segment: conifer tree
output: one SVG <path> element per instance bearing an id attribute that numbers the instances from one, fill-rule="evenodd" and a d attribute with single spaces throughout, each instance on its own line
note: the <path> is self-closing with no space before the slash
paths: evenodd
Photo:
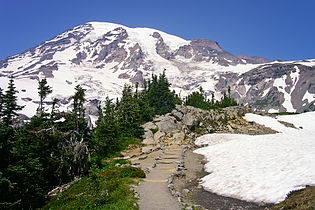
<path id="1" fill-rule="evenodd" d="M 82 138 L 87 128 L 87 125 L 84 119 L 85 112 L 84 103 L 86 101 L 85 96 L 85 89 L 84 89 L 79 85 L 78 84 L 75 88 L 75 92 L 76 91 L 73 97 L 72 96 L 73 102 L 73 111 L 72 111 L 74 123 L 75 128 L 74 129 L 75 133 Z"/>
<path id="2" fill-rule="evenodd" d="M 16 182 L 12 181 L 12 177 L 16 176 L 16 172 L 20 170 L 18 168 L 10 167 L 14 164 L 13 161 L 13 151 L 14 145 L 16 141 L 15 136 L 15 122 L 17 114 L 17 111 L 22 110 L 22 106 L 17 105 L 17 101 L 16 92 L 12 76 L 9 81 L 8 88 L 3 96 L 1 92 L 1 97 L 0 128 L 0 184 L 0 192 L 1 196 L 0 201 L 0 209 L 18 208 L 20 201 L 19 197 L 14 196 L 17 189 Z"/>
<path id="3" fill-rule="evenodd" d="M 199 92 L 193 92 L 189 95 L 187 96 L 184 104 L 187 105 L 202 109 L 207 110 L 211 109 L 210 108 L 210 102 L 207 100 L 203 90 L 202 87 L 200 87 Z"/>
<path id="4" fill-rule="evenodd" d="M 175 103 L 176 101 L 174 93 L 170 91 L 170 84 L 166 78 L 165 69 L 162 74 L 160 74 L 158 78 L 156 75 L 152 75 L 152 79 L 153 80 L 148 83 L 148 90 L 147 92 L 150 105 L 150 106 L 154 108 L 154 114 L 156 114 L 160 115 L 165 114 L 169 112 L 175 108 Z"/>
<path id="5" fill-rule="evenodd" d="M 132 86 L 128 85 L 125 85 L 123 90 L 121 99 L 118 103 L 117 105 L 118 117 L 121 130 L 127 135 L 125 136 L 131 136 L 140 137 L 142 134 L 141 130 L 139 127 L 141 124 L 141 109 L 138 103 L 137 102 L 136 96 L 134 95 Z"/>
<path id="6" fill-rule="evenodd" d="M 90 146 L 93 151 L 94 159 L 99 159 L 107 156 L 112 153 L 113 153 L 119 149 L 121 143 L 119 137 L 122 131 L 120 131 L 117 118 L 116 107 L 112 100 L 106 97 L 104 110 L 99 106 L 99 117 L 96 123 L 96 127 L 93 132 L 93 136 L 91 140 Z"/>
<path id="7" fill-rule="evenodd" d="M 52 90 L 50 86 L 48 86 L 47 81 L 45 78 L 39 81 L 38 91 L 40 98 L 39 106 L 37 112 L 39 115 L 43 114 L 44 111 L 43 104 L 44 99 L 46 98 L 48 94 L 52 93 Z"/>
<path id="8" fill-rule="evenodd" d="M 18 115 L 17 111 L 19 111 L 23 109 L 23 106 L 19 106 L 17 103 L 17 99 L 16 92 L 17 92 L 14 85 L 14 81 L 12 77 L 11 77 L 9 81 L 8 88 L 4 96 L 3 97 L 2 112 L 3 122 L 8 126 L 13 126 L 15 120 Z"/>
<path id="9" fill-rule="evenodd" d="M 3 102 L 3 91 L 0 87 L 0 124 L 2 120 L 1 116 L 2 116 Z"/>

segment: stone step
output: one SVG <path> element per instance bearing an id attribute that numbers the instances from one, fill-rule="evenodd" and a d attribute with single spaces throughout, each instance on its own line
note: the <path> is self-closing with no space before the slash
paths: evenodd
<path id="1" fill-rule="evenodd" d="M 177 164 L 179 162 L 177 161 L 159 161 L 158 164 L 175 164 L 173 163 Z"/>
<path id="2" fill-rule="evenodd" d="M 163 159 L 179 159 L 179 157 L 177 156 L 169 156 L 165 157 L 165 156 L 161 158 Z"/>
<path id="3" fill-rule="evenodd" d="M 169 181 L 166 179 L 144 179 L 145 182 L 159 183 L 164 183 Z"/>

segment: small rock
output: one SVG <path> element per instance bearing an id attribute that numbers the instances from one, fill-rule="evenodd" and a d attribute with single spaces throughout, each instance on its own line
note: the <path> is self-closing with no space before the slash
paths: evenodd
<path id="1" fill-rule="evenodd" d="M 180 197 L 181 195 L 181 193 L 180 192 L 176 192 L 175 195 L 176 197 Z"/>
<path id="2" fill-rule="evenodd" d="M 183 188 L 182 193 L 187 194 L 191 191 L 188 189 L 184 189 Z"/>
<path id="3" fill-rule="evenodd" d="M 174 184 L 170 184 L 169 183 L 168 188 L 173 189 L 174 189 Z"/>
<path id="4" fill-rule="evenodd" d="M 150 168 L 147 168 L 144 170 L 146 174 L 150 173 Z"/>
<path id="5" fill-rule="evenodd" d="M 142 156 L 144 157 L 140 157 L 137 159 L 142 160 L 143 160 L 147 158 L 149 156 Z"/>

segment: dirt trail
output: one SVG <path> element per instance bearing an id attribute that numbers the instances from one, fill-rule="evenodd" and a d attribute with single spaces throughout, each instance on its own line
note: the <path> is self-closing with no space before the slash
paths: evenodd
<path id="1" fill-rule="evenodd" d="M 176 198 L 171 195 L 168 188 L 168 179 L 170 175 L 174 172 L 179 160 L 182 150 L 181 146 L 175 145 L 170 145 L 172 146 L 167 146 L 162 149 L 154 152 L 130 159 L 133 164 L 140 164 L 141 168 L 145 171 L 150 170 L 143 182 L 142 181 L 136 189 L 138 193 L 140 198 L 138 203 L 141 210 L 172 210 L 181 209 L 180 203 L 178 202 Z"/>

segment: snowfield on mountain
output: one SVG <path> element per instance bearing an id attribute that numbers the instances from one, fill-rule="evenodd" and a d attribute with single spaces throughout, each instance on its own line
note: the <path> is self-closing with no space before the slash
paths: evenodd
<path id="1" fill-rule="evenodd" d="M 237 134 L 207 134 L 196 139 L 196 145 L 208 145 L 195 151 L 196 153 L 204 155 L 208 162 L 205 166 L 205 169 L 209 174 L 202 179 L 202 186 L 207 190 L 222 195 L 236 198 L 248 201 L 270 203 L 278 203 L 284 200 L 289 192 L 303 188 L 308 185 L 315 186 L 315 132 L 314 128 L 315 118 L 315 111 L 301 114 L 281 116 L 275 118 L 253 114 L 246 114 L 244 119 L 264 125 L 279 132 L 275 134 L 261 135 L 254 136 Z M 287 127 L 283 124 L 290 125 Z"/>

